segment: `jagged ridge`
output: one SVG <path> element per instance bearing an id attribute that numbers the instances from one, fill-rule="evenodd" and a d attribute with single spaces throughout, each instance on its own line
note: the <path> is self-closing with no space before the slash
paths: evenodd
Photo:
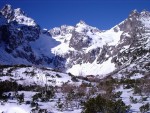
<path id="1" fill-rule="evenodd" d="M 4 53 L 4 54 L 0 56 L 1 62 L 3 64 L 21 64 L 21 63 L 33 65 L 33 64 L 42 66 L 46 66 L 68 72 L 70 72 L 76 75 L 99 75 L 103 76 L 109 75 L 108 73 L 114 74 L 116 72 L 127 69 L 133 69 L 133 65 L 139 65 L 139 67 L 143 68 L 148 70 L 150 65 L 145 62 L 149 62 L 150 42 L 150 13 L 147 11 L 143 11 L 140 13 L 135 10 L 131 12 L 128 18 L 109 30 L 104 31 L 88 25 L 83 21 L 81 21 L 74 26 L 69 26 L 65 25 L 48 30 L 42 30 L 39 25 L 35 23 L 35 21 L 27 16 L 20 8 L 14 9 L 9 5 L 7 5 L 0 11 L 0 34 L 1 44 L 0 51 Z M 146 66 L 144 67 L 140 67 L 143 62 Z M 149 71 L 145 71 L 146 74 Z"/>

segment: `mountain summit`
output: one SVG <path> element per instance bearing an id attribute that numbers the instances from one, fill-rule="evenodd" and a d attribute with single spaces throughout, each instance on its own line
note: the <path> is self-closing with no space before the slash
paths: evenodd
<path id="1" fill-rule="evenodd" d="M 130 71 L 131 70 L 141 74 L 146 74 L 150 69 L 149 65 L 150 51 L 150 12 L 146 11 L 138 12 L 136 10 L 132 11 L 126 19 L 117 25 L 108 30 L 103 31 L 91 26 L 87 24 L 83 21 L 81 21 L 74 26 L 63 25 L 59 27 L 56 27 L 50 30 L 42 30 L 38 24 L 31 18 L 26 15 L 20 8 L 14 9 L 9 5 L 5 5 L 0 12 L 0 52 L 3 54 L 0 54 L 0 64 L 22 64 L 35 65 L 45 67 L 49 67 L 61 71 L 65 72 L 69 72 L 75 75 L 99 75 L 103 77 L 117 73 L 116 75 L 119 75 L 119 73 L 126 73 L 126 70 Z"/>
<path id="2" fill-rule="evenodd" d="M 31 26 L 36 26 L 37 25 L 34 20 L 27 16 L 24 12 L 24 10 L 23 12 L 20 8 L 14 9 L 13 8 L 11 5 L 6 4 L 2 9 L 1 12 L 4 17 L 8 19 L 9 23 L 11 21 L 15 21 L 20 24 Z"/>

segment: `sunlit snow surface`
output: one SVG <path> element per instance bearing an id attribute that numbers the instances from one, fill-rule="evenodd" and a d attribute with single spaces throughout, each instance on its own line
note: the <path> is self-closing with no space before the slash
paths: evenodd
<path id="1" fill-rule="evenodd" d="M 15 20 L 20 24 L 31 26 L 36 26 L 37 25 L 33 19 L 29 17 L 28 17 L 22 13 L 25 13 L 19 8 L 16 9 L 14 9 L 14 12 Z"/>
<path id="2" fill-rule="evenodd" d="M 98 64 L 95 62 L 91 64 L 92 63 L 83 64 L 79 65 L 81 64 L 74 65 L 71 69 L 68 69 L 68 72 L 70 72 L 76 75 L 81 75 L 79 76 L 83 75 L 81 76 L 88 75 L 101 75 L 101 77 L 104 77 L 102 76 L 111 72 L 115 69 L 115 64 L 111 63 L 111 57 L 110 59 L 103 63 L 102 64 Z"/>
<path id="3" fill-rule="evenodd" d="M 75 28 L 75 31 L 79 33 L 83 33 L 85 29 L 86 30 L 90 30 L 85 34 L 92 39 L 91 43 L 90 44 L 87 48 L 83 48 L 82 51 L 82 52 L 87 53 L 90 51 L 99 47 L 101 48 L 105 45 L 107 44 L 110 45 L 115 45 L 119 42 L 120 38 L 120 37 L 123 32 L 118 30 L 118 32 L 115 32 L 114 29 L 112 29 L 102 32 L 100 32 L 98 31 L 94 33 L 90 31 L 92 30 L 90 29 L 94 29 L 95 30 L 96 28 L 90 26 L 84 23 L 78 23 Z M 70 68 L 67 69 L 67 72 L 69 72 L 75 75 L 100 75 L 102 76 L 111 72 L 115 69 L 115 64 L 111 63 L 111 58 L 100 64 L 99 65 L 96 61 L 96 60 L 92 63 L 87 63 L 75 64 Z M 64 36 L 60 35 L 55 37 L 52 37 L 56 40 L 60 42 L 61 43 L 57 46 L 51 49 L 52 53 L 58 55 L 63 56 L 71 51 L 73 51 L 75 53 L 78 51 L 71 47 L 69 47 L 69 46 L 70 39 L 72 38 L 72 34 L 67 34 Z M 66 63 L 70 63 L 69 57 Z"/>
<path id="4" fill-rule="evenodd" d="M 4 106 L 0 106 L 0 112 L 3 113 L 1 112 L 10 113 L 30 113 L 30 109 L 32 108 L 30 108 L 25 105 L 18 105 L 9 103 Z"/>

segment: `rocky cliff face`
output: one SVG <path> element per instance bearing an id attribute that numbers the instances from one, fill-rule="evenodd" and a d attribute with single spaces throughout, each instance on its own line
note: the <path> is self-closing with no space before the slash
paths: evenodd
<path id="1" fill-rule="evenodd" d="M 149 62 L 149 54 L 150 50 L 149 48 L 150 44 L 149 39 L 150 41 L 150 21 L 149 23 L 150 17 L 150 13 L 147 11 L 143 11 L 140 13 L 135 10 L 130 13 L 130 14 L 128 18 L 109 30 L 104 31 L 100 31 L 99 29 L 92 27 L 86 24 L 85 22 L 81 21 L 75 26 L 74 27 L 72 26 L 71 32 L 68 33 L 64 35 L 58 34 L 57 36 L 52 33 L 56 31 L 53 28 L 50 32 L 52 35 L 54 39 L 56 39 L 62 43 L 58 46 L 52 49 L 56 53 L 60 55 L 64 55 L 62 56 L 67 59 L 66 65 L 69 69 L 68 72 L 70 72 L 74 73 L 78 75 L 82 73 L 83 74 L 101 74 L 99 75 L 107 74 L 114 71 L 115 72 L 114 70 L 119 70 L 124 68 L 130 65 L 130 64 L 134 64 L 138 65 L 139 60 L 146 56 L 145 61 L 145 62 Z M 64 44 L 65 41 L 66 48 L 65 53 L 62 48 Z M 60 30 L 59 32 L 63 31 Z"/>
<path id="2" fill-rule="evenodd" d="M 39 25 L 35 23 L 35 21 L 26 15 L 20 8 L 14 9 L 9 5 L 5 5 L 1 11 L 0 12 L 0 16 L 1 14 L 0 20 L 4 23 L 1 23 L 0 28 L 0 35 L 1 41 L 0 39 L 1 46 L 1 50 L 3 54 L 3 50 L 7 53 L 5 54 L 10 54 L 5 56 L 1 55 L 1 58 L 4 59 L 3 61 L 5 62 L 6 57 L 8 57 L 7 59 L 11 61 L 6 63 L 8 63 L 12 62 L 13 64 L 17 61 L 19 63 L 24 63 L 20 60 L 23 59 L 26 63 L 30 63 L 39 64 L 41 63 L 40 59 L 36 56 L 30 44 L 32 42 L 33 42 L 39 38 L 41 33 Z M 11 59 L 10 57 L 7 56 L 11 56 Z M 19 60 L 17 59 L 18 57 L 19 59 Z M 13 61 L 14 59 L 14 63 Z"/>
<path id="3" fill-rule="evenodd" d="M 137 73 L 141 75 L 148 75 L 146 74 L 150 73 L 150 63 L 149 65 L 150 59 L 149 61 L 150 55 L 150 21 L 149 23 L 150 17 L 150 13 L 147 11 L 143 11 L 140 13 L 135 10 L 134 10 L 124 22 L 117 26 L 118 27 L 122 30 L 124 30 L 120 38 L 119 44 L 116 46 L 114 51 L 115 53 L 115 55 L 113 55 L 113 60 L 118 67 L 121 67 L 121 69 L 119 73 L 127 73 L 124 75 L 136 75 Z"/>
<path id="4" fill-rule="evenodd" d="M 22 64 L 20 63 L 26 64 L 46 66 L 61 70 L 62 71 L 66 71 L 76 75 L 100 75 L 102 76 L 117 73 L 123 73 L 135 70 L 135 72 L 145 73 L 149 73 L 150 68 L 149 62 L 150 54 L 150 13 L 147 11 L 143 11 L 140 13 L 135 10 L 131 12 L 128 18 L 109 30 L 104 31 L 88 25 L 83 21 L 81 21 L 74 26 L 61 25 L 61 27 L 57 27 L 50 30 L 42 30 L 36 22 L 25 14 L 20 8 L 14 9 L 9 5 L 6 5 L 0 12 L 0 44 L 1 42 L 0 50 L 2 54 L 0 56 L 0 62 L 4 64 L 15 64 L 13 63 Z"/>

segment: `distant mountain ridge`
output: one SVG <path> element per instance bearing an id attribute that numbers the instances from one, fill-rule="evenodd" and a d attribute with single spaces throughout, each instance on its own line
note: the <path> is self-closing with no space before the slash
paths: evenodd
<path id="1" fill-rule="evenodd" d="M 129 14 L 128 18 L 123 21 L 109 30 L 99 30 L 98 28 L 90 26 L 83 21 L 81 21 L 74 26 L 63 25 L 60 27 L 56 27 L 50 30 L 42 29 L 40 27 L 33 19 L 29 17 L 19 8 L 13 9 L 11 5 L 5 5 L 0 12 L 0 64 L 25 64 L 49 67 L 65 72 L 69 72 L 75 75 L 79 75 L 83 76 L 88 75 L 100 75 L 102 78 L 108 75 L 112 75 L 119 76 L 122 72 L 125 75 L 137 73 L 143 75 L 149 73 L 150 67 L 150 12 L 146 11 L 139 12 L 134 10 Z M 134 71 L 136 73 L 130 73 Z"/>

